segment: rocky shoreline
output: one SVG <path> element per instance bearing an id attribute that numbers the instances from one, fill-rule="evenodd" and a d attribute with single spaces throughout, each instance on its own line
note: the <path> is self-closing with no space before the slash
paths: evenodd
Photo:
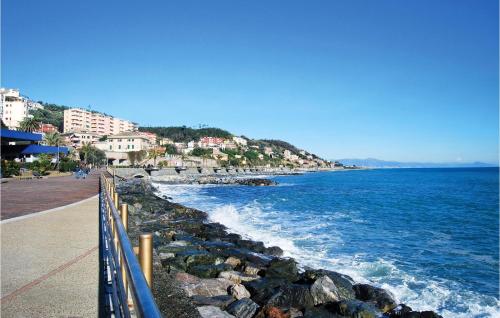
<path id="1" fill-rule="evenodd" d="M 302 272 L 294 259 L 282 257 L 283 250 L 277 246 L 266 247 L 263 243 L 244 239 L 239 235 L 230 232 L 221 224 L 208 222 L 207 213 L 174 203 L 156 196 L 154 188 L 146 178 L 118 181 L 117 190 L 123 203 L 129 204 L 129 236 L 133 244 L 137 245 L 138 234 L 142 232 L 154 233 L 154 277 L 153 292 L 162 313 L 166 316 L 187 317 L 289 318 L 296 317 L 339 317 L 368 318 L 377 317 L 400 318 L 433 318 L 442 317 L 431 311 L 417 312 L 403 304 L 398 304 L 388 291 L 366 284 L 357 284 L 349 276 L 328 270 L 306 268 Z"/>

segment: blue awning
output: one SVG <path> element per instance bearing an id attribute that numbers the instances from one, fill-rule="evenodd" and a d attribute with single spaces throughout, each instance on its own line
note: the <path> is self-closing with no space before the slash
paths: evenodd
<path id="1" fill-rule="evenodd" d="M 1 129 L 0 132 L 0 136 L 2 139 L 6 139 L 14 141 L 42 141 L 42 134 L 20 131 L 5 129 Z"/>
<path id="2" fill-rule="evenodd" d="M 53 154 L 62 153 L 67 154 L 69 151 L 67 147 L 46 146 L 42 145 L 38 145 L 32 144 L 33 145 L 29 145 L 24 149 L 22 150 L 21 154 Z"/>

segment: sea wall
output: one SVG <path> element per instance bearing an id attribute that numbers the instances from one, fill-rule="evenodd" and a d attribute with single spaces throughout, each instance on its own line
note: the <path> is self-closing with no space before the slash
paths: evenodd
<path id="1" fill-rule="evenodd" d="M 283 251 L 278 246 L 266 246 L 261 242 L 252 241 L 230 232 L 221 224 L 208 222 L 207 213 L 171 202 L 156 196 L 154 188 L 147 179 L 133 179 L 118 182 L 117 190 L 123 203 L 129 204 L 129 236 L 135 246 L 140 232 L 153 232 L 155 261 L 153 293 L 164 316 L 187 317 L 239 317 L 243 318 L 312 317 L 345 317 L 368 318 L 381 317 L 398 318 L 435 318 L 440 316 L 431 311 L 419 312 L 397 302 L 389 292 L 377 287 L 365 284 L 358 284 L 347 275 L 327 270 L 307 268 L 300 271 L 294 259 L 282 257 Z"/>

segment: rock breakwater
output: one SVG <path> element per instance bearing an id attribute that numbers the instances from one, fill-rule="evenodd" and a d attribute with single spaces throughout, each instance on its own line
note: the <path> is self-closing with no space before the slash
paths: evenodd
<path id="1" fill-rule="evenodd" d="M 357 284 L 348 275 L 321 269 L 299 270 L 295 259 L 283 257 L 283 252 L 280 247 L 266 246 L 261 242 L 252 241 L 230 232 L 221 224 L 208 222 L 207 214 L 157 197 L 154 188 L 147 180 L 135 180 L 121 181 L 116 187 L 123 203 L 129 204 L 129 236 L 136 246 L 138 234 L 142 232 L 154 233 L 155 277 L 153 291 L 160 308 L 166 316 L 189 317 L 236 317 L 240 318 L 319 317 L 345 317 L 368 318 L 377 317 L 400 318 L 434 318 L 441 317 L 432 311 L 418 312 L 402 304 L 398 304 L 392 295 L 386 290 L 366 284 Z"/>

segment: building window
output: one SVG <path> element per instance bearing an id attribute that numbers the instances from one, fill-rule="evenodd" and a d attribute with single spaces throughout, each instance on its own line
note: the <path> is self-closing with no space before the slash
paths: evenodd
<path id="1" fill-rule="evenodd" d="M 132 149 L 134 149 L 134 145 L 132 145 Z"/>
<path id="2" fill-rule="evenodd" d="M 118 145 L 118 149 L 121 149 L 121 145 Z"/>
<path id="3" fill-rule="evenodd" d="M 112 145 L 111 146 L 110 144 L 109 149 L 112 150 Z"/>

